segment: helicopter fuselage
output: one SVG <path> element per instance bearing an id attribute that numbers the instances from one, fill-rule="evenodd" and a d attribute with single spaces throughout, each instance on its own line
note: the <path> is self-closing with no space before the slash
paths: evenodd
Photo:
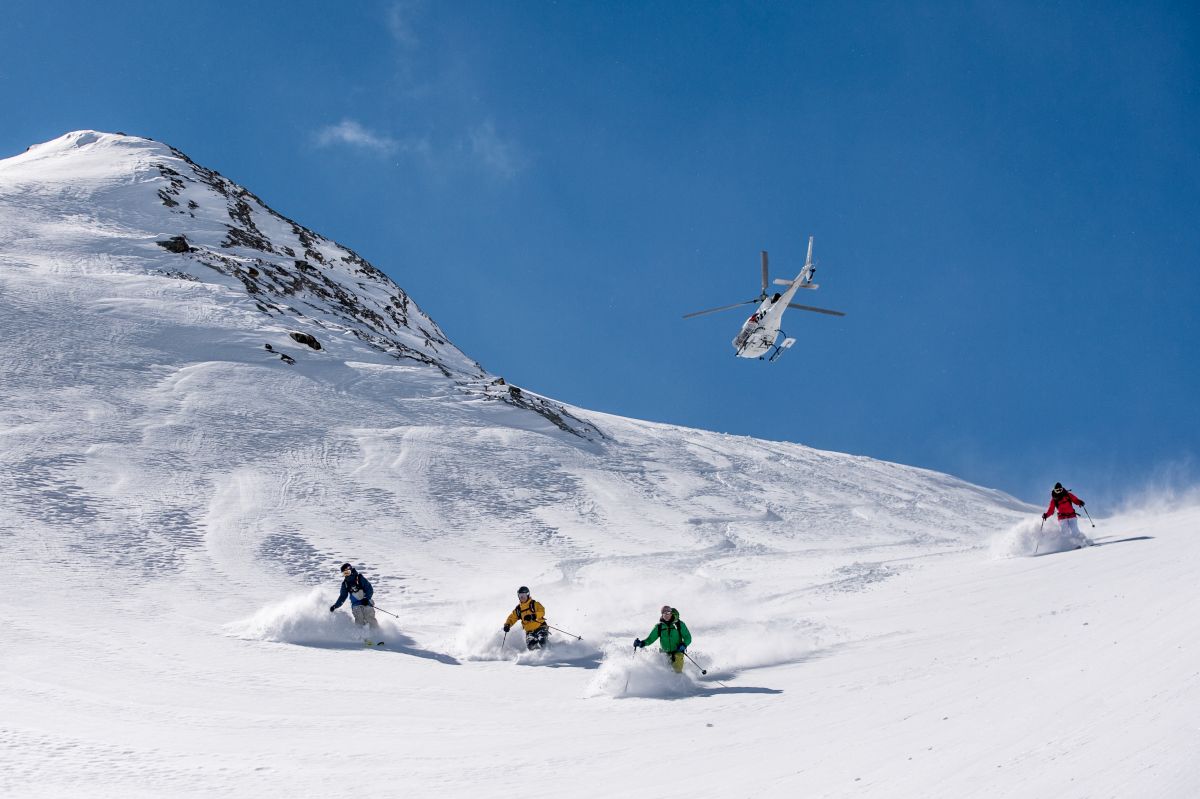
<path id="1" fill-rule="evenodd" d="M 801 272 L 785 292 L 775 294 L 763 300 L 756 310 L 746 321 L 732 342 L 737 356 L 744 358 L 761 358 L 774 347 L 780 331 L 782 315 L 806 276 L 805 272 Z"/>
<path id="2" fill-rule="evenodd" d="M 796 343 L 796 339 L 785 335 L 782 342 L 777 343 L 781 329 L 782 316 L 788 307 L 835 316 L 846 316 L 843 312 L 794 303 L 790 302 L 799 289 L 815 290 L 819 286 L 812 281 L 817 267 L 813 259 L 813 237 L 809 236 L 806 263 L 793 280 L 775 279 L 773 284 L 787 287 L 784 291 L 768 295 L 768 253 L 762 250 L 762 292 L 758 297 L 740 302 L 685 314 L 685 319 L 728 310 L 757 303 L 756 311 L 743 323 L 742 327 L 732 342 L 737 357 L 773 361 Z"/>

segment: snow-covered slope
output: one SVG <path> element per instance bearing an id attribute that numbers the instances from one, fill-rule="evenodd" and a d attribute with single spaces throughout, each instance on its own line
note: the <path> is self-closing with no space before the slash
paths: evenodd
<path id="1" fill-rule="evenodd" d="M 864 458 L 590 413 L 502 383 L 457 349 L 401 288 L 355 254 L 276 214 L 250 193 L 164 145 L 138 137 L 79 131 L 0 163 L 0 557 L 5 625 L 0 628 L 0 795 L 310 795 L 357 786 L 384 795 L 762 796 L 768 792 L 837 796 L 1192 796 L 1200 787 L 1192 761 L 1197 729 L 1182 709 L 1197 700 L 1197 606 L 1188 571 L 1198 514 L 1102 520 L 1092 533 L 1115 545 L 1030 559 L 1036 509 L 944 475 Z M 361 565 L 385 610 L 385 651 L 363 650 L 345 614 L 329 614 L 343 559 Z M 632 653 L 630 640 L 647 633 L 664 601 L 679 608 L 696 637 L 688 675 L 672 675 L 655 652 Z M 520 653 L 498 631 L 520 584 L 529 584 L 559 631 L 549 653 Z"/>

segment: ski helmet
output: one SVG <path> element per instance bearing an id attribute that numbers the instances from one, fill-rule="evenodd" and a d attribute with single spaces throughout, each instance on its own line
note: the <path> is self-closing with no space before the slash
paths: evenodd
<path id="1" fill-rule="evenodd" d="M 339 570 L 340 571 L 354 570 L 351 564 L 347 562 L 342 564 Z"/>
<path id="2" fill-rule="evenodd" d="M 518 595 L 523 595 L 521 594 L 528 595 L 530 592 L 528 586 L 520 586 L 517 591 Z"/>

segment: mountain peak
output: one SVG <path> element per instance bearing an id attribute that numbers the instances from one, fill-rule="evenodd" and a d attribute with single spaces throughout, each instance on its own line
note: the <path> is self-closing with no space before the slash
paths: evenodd
<path id="1" fill-rule="evenodd" d="M 166 157 L 174 151 L 170 146 L 152 139 L 120 133 L 110 133 L 91 130 L 80 130 L 70 132 L 51 140 L 28 147 L 23 153 L 0 161 L 0 169 L 5 173 L 21 173 L 32 166 L 45 180 L 65 176 L 65 172 L 74 170 L 82 180 L 94 173 L 94 166 L 99 162 L 114 168 L 123 161 L 144 155 Z"/>
<path id="2" fill-rule="evenodd" d="M 459 349 L 399 285 L 357 253 L 276 212 L 252 192 L 166 144 L 143 137 L 84 130 L 68 133 L 0 163 L 0 261 L 60 274 L 114 274 L 220 286 L 209 298 L 225 307 L 214 315 L 241 329 L 228 335 L 245 340 L 247 325 L 261 335 L 255 347 L 292 364 L 299 355 L 278 349 L 300 343 L 316 349 L 334 342 L 340 350 L 334 357 L 352 361 L 394 361 L 433 368 L 465 393 L 538 413 L 562 430 L 593 441 L 603 434 L 556 403 L 495 378 Z M 159 295 L 172 293 L 158 284 L 151 291 Z"/>
<path id="3" fill-rule="evenodd" d="M 260 313 L 282 320 L 316 338 L 349 334 L 376 351 L 438 367 L 447 377 L 484 378 L 486 371 L 451 344 L 437 324 L 419 309 L 404 290 L 358 254 L 277 213 L 246 188 L 197 163 L 173 147 L 148 138 L 81 129 L 29 148 L 26 152 L 0 162 L 0 198 L 17 229 L 54 235 L 72 251 L 124 256 L 105 260 L 111 268 L 222 285 L 234 289 Z"/>

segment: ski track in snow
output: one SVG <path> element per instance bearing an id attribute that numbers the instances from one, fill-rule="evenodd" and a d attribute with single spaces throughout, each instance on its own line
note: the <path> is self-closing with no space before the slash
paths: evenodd
<path id="1" fill-rule="evenodd" d="M 248 263 L 262 254 L 222 244 L 226 197 L 187 182 L 178 209 L 159 202 L 167 149 L 144 140 L 77 133 L 0 164 L 0 492 L 0 556 L 6 624 L 0 634 L 0 796 L 292 796 L 365 785 L 389 795 L 556 795 L 759 796 L 772 792 L 820 796 L 1197 796 L 1196 766 L 1200 610 L 1191 574 L 1200 510 L 1096 519 L 1097 548 L 1065 552 L 1052 520 L 1038 532 L 1037 509 L 946 475 L 854 456 L 566 409 L 605 435 L 590 440 L 471 388 L 483 379 L 413 304 L 403 342 L 447 357 L 441 368 L 389 355 L 350 334 L 353 324 L 309 297 L 310 318 L 263 313 L 240 284 L 153 244 L 171 234 Z M 346 611 L 330 614 L 342 560 L 352 560 L 375 584 L 384 647 L 366 650 Z M 655 646 L 634 654 L 631 641 L 648 633 L 663 602 L 676 606 L 696 637 L 684 675 L 672 674 Z M 518 584 L 529 584 L 556 628 L 549 651 L 527 653 L 520 629 L 501 635 Z M 295 236 L 286 222 L 249 203 L 254 226 L 275 243 Z M 326 345 L 319 354 L 288 338 L 291 329 L 313 333 Z M 333 261 L 342 250 L 323 239 L 310 245 Z M 291 367 L 263 349 L 264 342 L 298 359 Z M 350 286 L 356 278 L 329 266 L 329 281 Z"/>

